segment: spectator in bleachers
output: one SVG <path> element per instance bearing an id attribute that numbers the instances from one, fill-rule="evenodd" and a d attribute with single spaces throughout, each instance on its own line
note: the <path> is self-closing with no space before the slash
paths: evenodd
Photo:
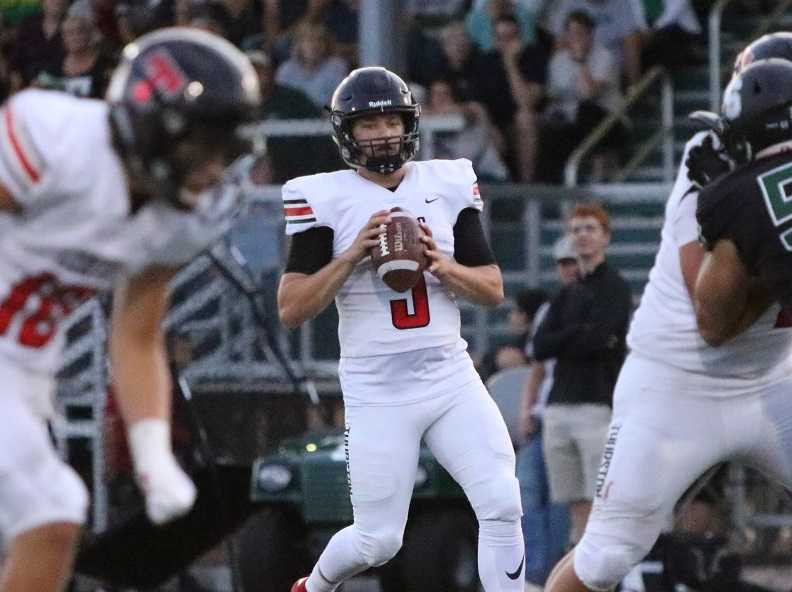
<path id="1" fill-rule="evenodd" d="M 569 504 L 571 524 L 571 542 L 577 542 L 584 530 L 591 508 L 601 456 L 606 442 L 611 414 L 613 389 L 626 352 L 625 338 L 631 309 L 630 287 L 620 273 L 606 262 L 605 253 L 611 237 L 609 216 L 600 204 L 577 204 L 567 217 L 567 225 L 580 266 L 581 279 L 563 287 L 551 302 L 550 307 L 533 340 L 535 360 L 557 359 L 544 416 L 543 442 L 552 502 Z"/>
<path id="2" fill-rule="evenodd" d="M 450 81 L 436 80 L 429 86 L 428 99 L 424 104 L 424 113 L 440 115 L 461 114 L 465 120 L 465 127 L 460 131 L 435 133 L 432 147 L 434 158 L 453 159 L 463 157 L 471 160 L 480 182 L 502 182 L 508 180 L 509 173 L 496 147 L 502 139 L 490 123 L 489 118 L 483 106 L 476 102 L 460 102 Z"/>
<path id="3" fill-rule="evenodd" d="M 263 12 L 260 0 L 223 0 L 227 16 L 227 22 L 225 28 L 225 37 L 237 46 L 242 47 L 244 41 L 256 36 L 260 36 L 263 32 Z"/>
<path id="4" fill-rule="evenodd" d="M 349 71 L 347 62 L 333 53 L 333 41 L 327 29 L 322 24 L 315 24 L 305 21 L 296 28 L 291 48 L 291 57 L 279 67 L 276 73 L 276 82 L 303 91 L 319 109 L 328 104 L 333 91 Z"/>
<path id="5" fill-rule="evenodd" d="M 702 30 L 699 22 L 689 0 L 665 0 L 661 3 L 654 0 L 638 0 L 637 5 L 649 27 L 643 32 L 641 61 L 643 69 L 647 70 L 655 65 L 662 65 L 671 70 L 684 66 L 691 59 L 691 51 L 699 40 Z"/>
<path id="6" fill-rule="evenodd" d="M 438 38 L 440 46 L 439 59 L 435 71 L 429 74 L 429 84 L 432 80 L 441 79 L 449 81 L 453 86 L 455 95 L 462 101 L 471 100 L 475 95 L 473 80 L 480 63 L 482 54 L 472 42 L 462 21 L 453 21 L 440 30 Z"/>
<path id="7" fill-rule="evenodd" d="M 336 54 L 345 59 L 351 66 L 357 64 L 358 53 L 359 23 L 360 0 L 329 0 L 321 15 L 321 22 L 327 29 L 333 38 Z"/>
<path id="8" fill-rule="evenodd" d="M 64 18 L 68 4 L 67 0 L 42 0 L 42 12 L 26 17 L 19 23 L 10 59 L 11 79 L 11 86 L 14 91 L 29 85 L 39 74 L 43 70 L 52 70 L 62 63 L 65 51 L 61 34 L 61 25 Z"/>
<path id="9" fill-rule="evenodd" d="M 69 8 L 62 26 L 62 32 L 65 55 L 61 62 L 50 66 L 39 73 L 35 84 L 47 87 L 59 88 L 71 94 L 82 97 L 99 98 L 103 97 L 109 80 L 110 74 L 115 64 L 111 56 L 104 52 L 100 42 L 102 37 L 95 23 L 95 16 L 90 0 L 77 0 Z"/>
<path id="10" fill-rule="evenodd" d="M 337 162 L 332 142 L 327 137 L 276 137 L 272 136 L 267 139 L 268 153 L 271 158 L 274 182 L 282 183 L 291 178 L 319 170 L 324 170 Z M 302 91 L 279 84 L 275 79 L 272 54 L 263 51 L 248 51 L 247 55 L 257 72 L 262 100 L 261 114 L 263 120 L 296 119 L 318 119 L 321 115 L 321 111 Z"/>
<path id="11" fill-rule="evenodd" d="M 102 39 L 103 47 L 106 53 L 115 56 L 121 48 L 116 12 L 117 0 L 91 0 L 91 4 L 93 11 L 95 24 Z"/>
<path id="12" fill-rule="evenodd" d="M 119 40 L 122 45 L 126 45 L 139 36 L 134 23 L 135 19 L 134 9 L 128 2 L 121 2 L 116 5 L 115 11 L 116 25 L 118 30 Z"/>
<path id="13" fill-rule="evenodd" d="M 564 32 L 566 28 L 567 18 L 572 12 L 583 11 L 589 14 L 595 25 L 595 41 L 610 51 L 615 57 L 628 85 L 637 84 L 641 74 L 641 36 L 646 27 L 646 23 L 635 4 L 635 0 L 561 0 L 559 7 L 554 9 L 548 29 L 556 38 L 556 47 L 564 45 Z"/>
<path id="14" fill-rule="evenodd" d="M 521 444 L 517 452 L 517 476 L 520 483 L 523 512 L 522 524 L 526 550 L 525 561 L 525 578 L 528 585 L 542 586 L 553 567 L 566 551 L 569 534 L 569 515 L 565 505 L 551 502 L 542 442 L 542 418 L 548 395 L 552 386 L 555 361 L 551 359 L 541 362 L 534 360 L 532 339 L 550 307 L 547 300 L 538 308 L 531 324 L 531 337 L 526 346 L 525 354 L 530 361 L 531 371 L 523 389 L 520 410 L 520 436 Z M 562 287 L 568 285 L 577 280 L 579 271 L 577 256 L 569 236 L 562 236 L 554 245 L 553 252 L 558 278 Z"/>
<path id="15" fill-rule="evenodd" d="M 264 23 L 268 36 L 268 40 L 274 41 L 283 34 L 289 32 L 291 28 L 297 24 L 306 14 L 311 0 L 262 0 L 264 7 Z"/>
<path id="16" fill-rule="evenodd" d="M 253 65 L 259 77 L 259 83 L 262 99 L 262 119 L 291 119 L 316 118 L 320 116 L 320 110 L 303 91 L 280 84 L 276 80 L 272 55 L 264 51 L 254 50 L 246 53 Z"/>
<path id="17" fill-rule="evenodd" d="M 513 175 L 518 181 L 527 182 L 533 181 L 537 135 L 537 106 L 542 95 L 547 71 L 547 54 L 540 45 L 525 45 L 520 36 L 519 24 L 513 15 L 505 15 L 498 18 L 494 26 L 495 49 L 483 55 L 478 65 L 472 82 L 476 99 L 485 105 L 495 126 L 506 134 L 506 142 L 510 152 Z"/>
<path id="18" fill-rule="evenodd" d="M 537 42 L 536 31 L 538 10 L 538 6 L 530 7 L 524 3 L 517 0 L 483 0 L 475 3 L 465 18 L 467 30 L 476 45 L 483 51 L 491 51 L 496 47 L 495 34 L 495 24 L 502 16 L 514 15 L 519 25 L 520 38 L 525 45 L 532 45 Z"/>
<path id="19" fill-rule="evenodd" d="M 573 150 L 600 122 L 604 117 L 617 108 L 621 100 L 619 64 L 612 53 L 595 41 L 595 24 L 587 12 L 575 11 L 567 15 L 562 44 L 553 54 L 550 60 L 546 90 L 547 100 L 541 119 L 539 138 L 539 180 L 555 184 L 560 181 L 565 161 Z M 614 159 L 613 152 L 623 138 L 624 130 L 621 124 L 609 134 L 601 144 L 603 149 L 610 150 L 610 154 L 600 152 L 595 160 L 598 170 L 594 176 L 603 176 L 606 158 Z"/>
<path id="20" fill-rule="evenodd" d="M 272 51 L 278 63 L 288 59 L 290 48 L 296 28 L 303 22 L 319 23 L 321 13 L 328 0 L 261 0 L 264 6 L 263 26 L 264 34 L 264 46 Z"/>
<path id="21" fill-rule="evenodd" d="M 467 9 L 468 2 L 465 0 L 404 0 L 403 9 L 409 19 L 413 21 L 419 26 L 423 28 L 435 28 L 443 26 L 462 17 Z"/>
<path id="22" fill-rule="evenodd" d="M 174 22 L 175 26 L 190 26 L 191 14 L 191 8 L 192 0 L 174 0 Z"/>
<path id="23" fill-rule="evenodd" d="M 130 42 L 139 36 L 154 29 L 168 26 L 172 23 L 174 6 L 159 0 L 147 0 L 145 4 L 141 5 L 132 0 L 122 0 L 115 5 L 115 16 L 119 39 L 122 46 Z"/>
<path id="24" fill-rule="evenodd" d="M 225 36 L 229 20 L 229 15 L 225 8 L 224 4 L 217 0 L 192 0 L 190 8 L 188 26 L 210 32 L 219 36 Z"/>

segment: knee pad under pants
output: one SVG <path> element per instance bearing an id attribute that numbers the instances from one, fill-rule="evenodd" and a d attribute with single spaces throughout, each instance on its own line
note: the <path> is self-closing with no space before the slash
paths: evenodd
<path id="1" fill-rule="evenodd" d="M 479 521 L 488 520 L 508 522 L 520 520 L 522 513 L 522 508 L 519 482 L 515 476 L 501 471 L 496 477 L 478 481 L 468 486 L 466 493 Z"/>
<path id="2" fill-rule="evenodd" d="M 395 530 L 384 530 L 374 533 L 364 533 L 360 529 L 353 527 L 357 535 L 357 545 L 361 555 L 364 559 L 367 565 L 371 567 L 376 567 L 384 564 L 391 560 L 398 552 L 402 545 L 402 533 Z"/>

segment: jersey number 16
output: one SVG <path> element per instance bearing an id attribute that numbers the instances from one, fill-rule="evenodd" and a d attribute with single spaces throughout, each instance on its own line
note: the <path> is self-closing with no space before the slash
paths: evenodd
<path id="1" fill-rule="evenodd" d="M 46 346 L 55 334 L 59 320 L 68 314 L 82 302 L 95 294 L 93 289 L 81 287 L 60 285 L 52 274 L 45 273 L 32 277 L 26 278 L 13 286 L 9 294 L 0 304 L 0 337 L 7 333 L 15 317 L 20 316 L 22 320 L 17 340 L 23 347 L 40 348 Z"/>

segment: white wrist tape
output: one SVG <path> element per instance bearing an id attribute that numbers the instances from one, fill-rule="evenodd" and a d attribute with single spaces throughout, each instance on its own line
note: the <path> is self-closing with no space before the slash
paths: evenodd
<path id="1" fill-rule="evenodd" d="M 167 420 L 156 418 L 150 418 L 135 422 L 128 428 L 128 437 L 130 450 L 136 471 L 149 469 L 159 466 L 167 459 L 173 455 L 171 444 L 170 425 Z"/>

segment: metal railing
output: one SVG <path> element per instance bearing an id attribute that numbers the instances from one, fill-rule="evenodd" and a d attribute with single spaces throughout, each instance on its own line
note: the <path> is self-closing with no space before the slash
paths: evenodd
<path id="1" fill-rule="evenodd" d="M 53 422 L 53 431 L 59 451 L 63 457 L 68 458 L 73 443 L 78 440 L 90 441 L 92 496 L 91 510 L 93 527 L 98 531 L 104 530 L 107 525 L 108 505 L 108 494 L 104 482 L 105 450 L 103 434 L 100 429 L 103 425 L 107 399 L 107 360 L 105 343 L 107 336 L 107 320 L 100 300 L 95 298 L 78 307 L 67 320 L 68 327 L 80 326 L 82 330 L 80 336 L 70 341 L 69 346 L 64 352 L 62 367 L 67 370 L 75 366 L 79 370 L 60 377 L 58 383 L 59 394 L 64 394 L 56 399 L 59 411 Z M 70 417 L 74 411 L 83 411 L 76 417 Z"/>
<path id="2" fill-rule="evenodd" d="M 331 129 L 331 125 L 329 119 L 316 118 L 314 119 L 276 119 L 264 120 L 261 124 L 261 128 L 268 137 L 314 137 L 329 136 Z M 441 115 L 422 115 L 420 128 L 421 140 L 421 150 L 420 155 L 421 159 L 433 159 L 434 143 L 434 135 L 438 133 L 461 131 L 465 125 L 464 117 L 460 114 L 453 114 Z"/>
<path id="3" fill-rule="evenodd" d="M 579 169 L 583 159 L 589 156 L 611 130 L 621 123 L 631 108 L 657 83 L 661 83 L 660 129 L 640 145 L 633 156 L 618 175 L 618 182 L 623 181 L 662 141 L 663 145 L 663 179 L 667 182 L 673 180 L 674 169 L 673 156 L 674 143 L 673 136 L 673 85 L 670 77 L 662 66 L 655 66 L 646 73 L 623 100 L 616 110 L 603 119 L 600 123 L 571 154 L 566 163 L 564 173 L 564 185 L 569 188 L 578 186 Z"/>
<path id="4" fill-rule="evenodd" d="M 718 0 L 710 10 L 708 20 L 708 40 L 710 109 L 716 112 L 720 110 L 721 76 L 721 28 L 722 16 L 725 9 L 733 0 Z"/>

